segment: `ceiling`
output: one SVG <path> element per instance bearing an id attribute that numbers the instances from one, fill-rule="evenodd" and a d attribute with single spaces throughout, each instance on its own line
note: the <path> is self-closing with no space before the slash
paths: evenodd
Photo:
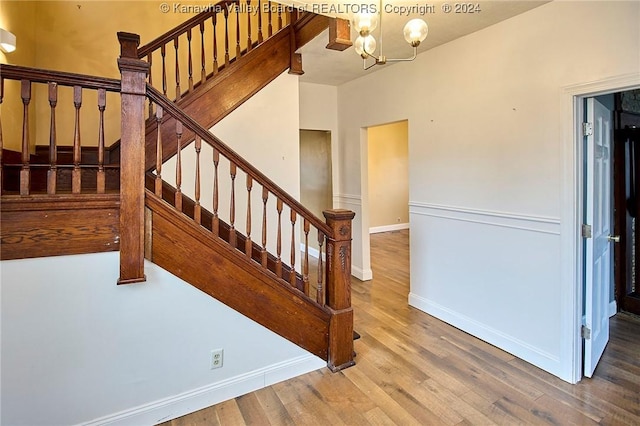
<path id="1" fill-rule="evenodd" d="M 471 4 L 479 6 L 473 13 L 442 12 L 448 7 L 456 7 L 454 2 L 434 2 L 430 3 L 397 1 L 383 3 L 382 10 L 391 12 L 384 13 L 381 19 L 383 29 L 384 53 L 387 58 L 404 58 L 412 56 L 412 49 L 404 39 L 402 32 L 404 25 L 409 19 L 422 18 L 427 22 L 429 29 L 427 39 L 418 46 L 418 54 L 425 51 L 522 13 L 548 2 L 546 1 L 479 1 Z M 394 65 L 376 66 L 367 71 L 363 70 L 363 61 L 355 52 L 353 46 L 342 52 L 324 48 L 328 42 L 328 29 L 298 51 L 303 55 L 303 67 L 305 74 L 300 77 L 300 81 L 320 84 L 339 85 L 385 67 Z M 347 18 L 345 3 L 333 3 L 335 7 L 327 7 L 328 2 L 316 3 L 322 5 L 321 11 L 328 11 L 327 15 Z M 400 6 L 413 7 L 416 13 L 400 13 Z M 378 42 L 378 48 L 375 53 L 380 54 L 380 30 L 376 29 L 373 34 Z M 352 41 L 358 36 L 352 29 Z M 306 5 L 309 11 L 313 6 L 311 2 Z M 301 1 L 288 2 L 300 6 Z M 422 11 L 415 9 L 422 6 Z M 365 1 L 369 4 L 377 2 Z M 355 3 L 348 3 L 353 7 Z"/>

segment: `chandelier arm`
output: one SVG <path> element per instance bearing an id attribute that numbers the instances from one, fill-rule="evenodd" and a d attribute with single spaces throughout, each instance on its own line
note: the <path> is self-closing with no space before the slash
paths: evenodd
<path id="1" fill-rule="evenodd" d="M 373 58 L 376 62 L 378 61 L 378 57 L 375 56 L 366 51 L 366 46 L 363 45 L 363 46 L 362 50 L 364 54 L 368 57 Z M 366 58 L 362 58 L 365 59 L 366 61 Z"/>
<path id="2" fill-rule="evenodd" d="M 376 61 L 367 66 L 366 63 L 366 59 L 363 59 L 363 70 L 368 70 L 378 64 L 377 58 Z"/>
<path id="3" fill-rule="evenodd" d="M 386 62 L 400 62 L 413 61 L 417 56 L 417 47 L 414 47 L 414 52 L 412 56 L 408 58 L 388 58 L 387 57 Z"/>

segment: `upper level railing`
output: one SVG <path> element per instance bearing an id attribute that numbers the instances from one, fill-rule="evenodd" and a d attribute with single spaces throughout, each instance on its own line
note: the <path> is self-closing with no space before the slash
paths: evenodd
<path id="1" fill-rule="evenodd" d="M 0 189 L 3 194 L 18 194 L 22 196 L 44 192 L 51 195 L 69 192 L 74 194 L 89 193 L 104 193 L 109 189 L 106 177 L 108 171 L 119 168 L 104 158 L 109 155 L 105 145 L 105 112 L 107 108 L 107 93 L 120 91 L 120 80 L 61 72 L 41 70 L 2 64 L 0 68 L 0 105 L 4 99 L 6 86 L 10 84 L 16 86 L 13 92 L 20 97 L 22 108 L 21 130 L 0 132 Z M 40 121 L 48 117 L 48 126 L 40 124 L 37 128 L 48 141 L 46 153 L 40 156 L 35 149 L 35 121 L 30 112 L 39 111 Z M 11 150 L 5 151 L 8 147 L 20 153 L 19 157 L 2 158 L 3 152 L 10 154 Z M 18 140 L 7 140 L 3 133 L 7 133 Z M 15 175 L 15 179 L 5 180 L 6 174 Z M 66 112 L 61 119 L 57 113 L 61 109 Z M 114 119 L 119 121 L 119 94 L 117 104 L 118 115 Z M 73 118 L 72 123 L 68 118 L 71 113 Z M 37 99 L 41 105 L 33 105 Z"/>
<path id="2" fill-rule="evenodd" d="M 223 0 L 206 7 L 204 11 L 138 49 L 138 58 L 147 62 L 150 66 L 148 83 L 170 99 L 179 100 L 236 60 L 257 46 L 287 25 L 290 19 L 290 7 L 269 1 L 261 0 Z"/>

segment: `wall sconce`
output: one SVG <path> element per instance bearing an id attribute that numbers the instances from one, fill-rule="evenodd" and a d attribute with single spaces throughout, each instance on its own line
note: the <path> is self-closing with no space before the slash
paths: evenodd
<path id="1" fill-rule="evenodd" d="M 1 28 L 0 29 L 0 50 L 6 53 L 10 53 L 16 50 L 16 36 L 12 33 Z"/>

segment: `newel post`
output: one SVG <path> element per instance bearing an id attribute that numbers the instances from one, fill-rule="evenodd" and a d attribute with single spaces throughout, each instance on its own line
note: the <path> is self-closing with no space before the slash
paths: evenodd
<path id="1" fill-rule="evenodd" d="M 120 154 L 120 276 L 117 284 L 127 284 L 145 281 L 144 268 L 144 198 L 145 154 L 145 118 L 146 78 L 149 71 L 149 64 L 138 59 L 137 50 L 140 40 L 139 36 L 135 34 L 118 32 L 118 38 L 121 48 L 121 53 L 118 63 L 121 74 L 121 131 Z"/>
<path id="2" fill-rule="evenodd" d="M 327 223 L 333 231 L 332 236 L 328 236 L 326 253 L 327 283 L 326 287 L 327 303 L 332 312 L 329 330 L 329 344 L 328 367 L 335 372 L 354 365 L 353 354 L 353 310 L 351 306 L 351 235 L 352 223 L 355 213 L 348 210 L 328 210 L 323 212 Z"/>

